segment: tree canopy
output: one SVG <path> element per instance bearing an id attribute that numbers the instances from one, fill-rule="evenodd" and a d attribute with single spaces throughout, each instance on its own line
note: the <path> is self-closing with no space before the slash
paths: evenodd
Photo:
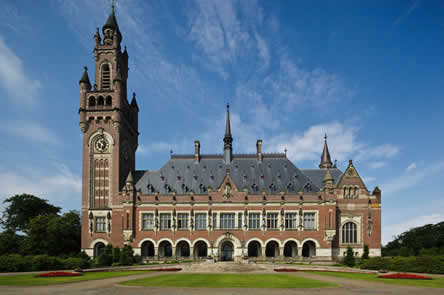
<path id="1" fill-rule="evenodd" d="M 6 205 L 1 220 L 1 225 L 7 230 L 5 231 L 14 232 L 19 231 L 26 232 L 28 228 L 28 225 L 31 219 L 37 216 L 57 215 L 60 211 L 61 208 L 49 204 L 47 200 L 39 198 L 35 196 L 27 194 L 23 194 L 19 195 L 15 195 L 3 201 Z"/>
<path id="2" fill-rule="evenodd" d="M 436 224 L 430 224 L 411 229 L 401 234 L 392 241 L 382 248 L 384 256 L 402 256 L 423 255 L 427 253 L 434 255 L 444 252 L 444 221 Z M 429 248 L 429 251 L 424 250 Z"/>

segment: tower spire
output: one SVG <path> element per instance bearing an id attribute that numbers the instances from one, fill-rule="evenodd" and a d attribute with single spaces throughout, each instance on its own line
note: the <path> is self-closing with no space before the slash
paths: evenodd
<path id="1" fill-rule="evenodd" d="M 227 104 L 227 113 L 226 120 L 225 135 L 223 140 L 224 142 L 224 160 L 226 164 L 230 163 L 232 159 L 232 143 L 233 139 L 231 134 L 230 119 L 229 108 L 229 104 Z"/>
<path id="2" fill-rule="evenodd" d="M 102 31 L 104 35 L 104 41 L 108 40 L 112 41 L 114 33 L 118 34 L 117 35 L 119 45 L 122 39 L 122 38 L 118 25 L 115 14 L 115 8 L 114 1 L 112 1 L 111 11 L 105 24 L 102 29 Z"/>
<path id="3" fill-rule="evenodd" d="M 327 144 L 327 134 L 325 134 L 324 139 L 324 147 L 323 152 L 321 157 L 321 161 L 319 167 L 322 168 L 331 168 L 332 166 L 331 158 L 329 152 Z"/>

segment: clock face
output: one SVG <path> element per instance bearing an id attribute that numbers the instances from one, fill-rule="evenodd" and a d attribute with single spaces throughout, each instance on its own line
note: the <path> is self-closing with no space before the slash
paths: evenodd
<path id="1" fill-rule="evenodd" d="M 109 145 L 109 144 L 106 138 L 104 137 L 98 138 L 95 144 L 95 147 L 98 152 L 104 152 L 108 149 Z"/>

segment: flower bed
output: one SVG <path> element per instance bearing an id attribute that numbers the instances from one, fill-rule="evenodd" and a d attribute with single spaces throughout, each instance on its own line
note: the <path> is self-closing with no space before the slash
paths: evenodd
<path id="1" fill-rule="evenodd" d="M 404 279 L 423 280 L 430 280 L 433 278 L 418 275 L 401 273 L 396 273 L 398 274 L 391 274 L 383 275 L 379 275 L 378 278 L 399 279 Z"/>
<path id="2" fill-rule="evenodd" d="M 36 276 L 37 277 L 67 277 L 75 276 L 79 276 L 83 275 L 80 273 L 64 272 L 60 271 L 58 272 L 53 272 L 43 273 Z"/>

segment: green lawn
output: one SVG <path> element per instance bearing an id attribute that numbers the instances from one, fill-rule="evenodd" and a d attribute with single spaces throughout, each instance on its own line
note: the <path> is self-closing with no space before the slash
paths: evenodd
<path id="1" fill-rule="evenodd" d="M 307 288 L 330 287 L 335 287 L 339 285 L 320 281 L 313 280 L 291 275 L 275 274 L 170 274 L 166 275 L 161 275 L 147 278 L 128 281 L 119 284 L 134 286 L 178 287 L 188 287 L 221 288 Z"/>
<path id="2" fill-rule="evenodd" d="M 351 273 L 329 272 L 310 272 L 310 273 L 322 275 L 354 279 L 376 282 L 391 284 L 399 285 L 416 286 L 427 287 L 440 288 L 444 288 L 444 277 L 435 277 L 431 280 L 418 280 L 396 279 L 387 279 L 377 278 L 378 275 L 374 274 Z"/>
<path id="3" fill-rule="evenodd" d="M 71 277 L 64 277 L 42 278 L 37 278 L 35 274 L 15 275 L 8 275 L 0 276 L 0 285 L 15 286 L 29 286 L 46 285 L 61 284 L 81 281 L 102 279 L 116 277 L 133 275 L 138 274 L 145 273 L 148 271 L 115 271 L 111 272 L 95 272 L 85 273 L 81 276 Z"/>

